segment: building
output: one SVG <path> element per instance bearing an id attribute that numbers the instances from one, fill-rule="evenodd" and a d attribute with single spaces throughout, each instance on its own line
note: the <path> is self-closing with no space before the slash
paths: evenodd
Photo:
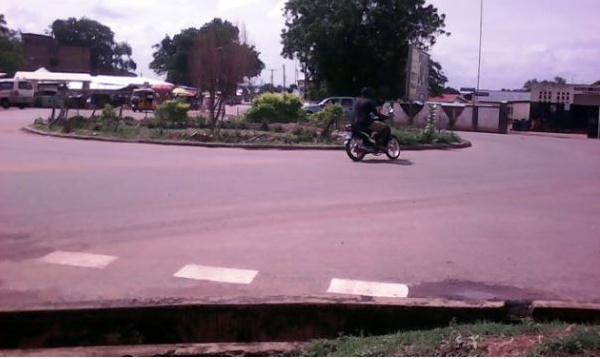
<path id="1" fill-rule="evenodd" d="M 51 71 L 56 72 L 87 73 L 91 72 L 91 55 L 89 47 L 67 46 L 59 45 L 55 39 L 49 36 L 28 33 L 21 35 L 23 43 L 23 64 L 22 71 L 34 71 L 40 68 L 45 68 Z"/>
<path id="2" fill-rule="evenodd" d="M 548 131 L 575 132 L 586 132 L 592 122 L 597 123 L 598 119 L 600 103 L 600 83 L 589 85 L 545 83 L 541 83 L 533 86 L 531 94 L 531 100 L 532 104 L 531 113 L 532 126 L 533 130 Z"/>
<path id="3" fill-rule="evenodd" d="M 530 118 L 531 96 L 529 92 L 511 91 L 503 91 L 481 90 L 480 91 L 481 96 L 475 96 L 475 99 L 479 105 L 487 105 L 498 106 L 502 103 L 508 103 L 508 118 L 509 122 L 516 120 L 523 120 L 528 121 Z"/>

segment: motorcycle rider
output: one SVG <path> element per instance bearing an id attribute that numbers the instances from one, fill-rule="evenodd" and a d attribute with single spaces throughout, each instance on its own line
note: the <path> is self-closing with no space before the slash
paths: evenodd
<path id="1" fill-rule="evenodd" d="M 367 145 L 366 140 L 364 145 L 376 147 L 386 147 L 391 133 L 390 127 L 383 122 L 386 116 L 379 113 L 372 89 L 368 87 L 364 87 L 361 91 L 360 97 L 357 100 L 355 110 L 355 125 L 362 131 L 372 134 L 374 141 Z"/>

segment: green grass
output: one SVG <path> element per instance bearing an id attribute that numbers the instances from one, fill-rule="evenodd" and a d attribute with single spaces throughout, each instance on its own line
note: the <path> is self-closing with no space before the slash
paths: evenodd
<path id="1" fill-rule="evenodd" d="M 565 334 L 569 325 L 556 322 L 543 324 L 530 322 L 518 324 L 503 324 L 486 322 L 468 325 L 453 325 L 443 328 L 427 330 L 401 332 L 393 335 L 366 337 L 357 337 L 343 336 L 334 340 L 316 340 L 307 345 L 299 355 L 306 356 L 425 356 L 476 356 L 485 355 L 486 340 L 493 339 L 504 341 L 510 346 L 511 339 L 520 336 L 532 336 L 544 338 L 540 344 L 524 351 L 521 355 L 552 355 L 556 356 L 567 355 L 579 355 L 600 351 L 600 326 L 577 326 L 571 334 Z"/>
<path id="2" fill-rule="evenodd" d="M 398 138 L 401 145 L 406 145 L 410 146 L 422 144 L 448 144 L 461 142 L 462 140 L 458 135 L 452 132 L 444 131 L 435 131 L 430 139 L 423 131 L 424 130 L 412 128 L 393 128 L 392 133 Z"/>
<path id="3" fill-rule="evenodd" d="M 600 356 L 600 327 L 597 326 L 593 327 L 578 327 L 574 328 L 573 332 L 564 336 L 547 338 L 538 346 L 529 353 L 530 355 L 541 356 L 590 356 L 590 352 Z"/>

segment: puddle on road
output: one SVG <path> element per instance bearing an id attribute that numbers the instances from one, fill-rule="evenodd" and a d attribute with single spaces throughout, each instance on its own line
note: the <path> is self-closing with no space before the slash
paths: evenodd
<path id="1" fill-rule="evenodd" d="M 410 286 L 410 292 L 409 297 L 418 298 L 442 298 L 452 300 L 461 300 L 466 301 L 470 300 L 477 301 L 506 300 L 547 300 L 560 299 L 557 295 L 547 292 L 508 286 L 490 285 L 482 283 L 450 279 L 444 281 L 423 283 L 414 286 Z"/>

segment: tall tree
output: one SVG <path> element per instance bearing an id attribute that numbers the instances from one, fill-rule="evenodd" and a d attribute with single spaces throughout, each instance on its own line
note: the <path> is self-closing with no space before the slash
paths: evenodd
<path id="1" fill-rule="evenodd" d="M 194 45 L 194 42 L 200 31 L 199 29 L 193 28 L 188 28 L 171 38 L 168 35 L 159 43 L 152 46 L 156 50 L 153 54 L 154 59 L 149 66 L 154 72 L 160 75 L 167 75 L 167 81 L 174 83 L 185 85 L 192 86 L 193 82 L 188 59 Z"/>
<path id="2" fill-rule="evenodd" d="M 11 76 L 18 70 L 22 62 L 22 46 L 16 32 L 8 28 L 7 23 L 3 14 L 0 14 L 0 72 L 5 73 Z"/>
<path id="3" fill-rule="evenodd" d="M 536 78 L 526 81 L 524 85 L 523 84 L 523 89 L 528 90 L 526 91 L 531 91 L 534 85 L 541 84 L 545 84 L 563 85 L 567 84 L 567 80 L 559 76 L 555 76 L 553 80 L 548 80 L 538 81 Z"/>
<path id="4" fill-rule="evenodd" d="M 445 34 L 445 15 L 440 15 L 435 7 L 425 4 L 425 0 L 322 0 L 318 1 L 288 0 L 284 9 L 286 21 L 284 30 L 282 31 L 283 55 L 288 58 L 298 58 L 308 79 L 331 94 L 355 94 L 364 86 L 377 88 L 379 96 L 387 98 L 397 98 L 404 95 L 406 76 L 406 64 L 409 45 L 415 45 L 428 50 L 436 41 L 436 36 Z"/>
<path id="5" fill-rule="evenodd" d="M 117 43 L 114 39 L 114 32 L 107 26 L 93 20 L 84 17 L 80 19 L 70 18 L 63 20 L 55 20 L 50 27 L 51 33 L 54 37 L 61 45 L 79 46 L 89 47 L 91 55 L 91 67 L 92 71 L 104 74 L 121 73 L 135 71 L 137 67 L 136 63 L 131 59 L 132 51 L 131 46 L 125 42 Z"/>
<path id="6" fill-rule="evenodd" d="M 240 30 L 229 22 L 216 18 L 199 29 L 194 45 L 189 57 L 189 66 L 192 79 L 197 87 L 209 93 L 209 115 L 213 125 L 217 124 L 218 119 L 224 115 L 225 100 L 236 93 L 238 84 L 246 77 L 254 77 L 259 75 L 264 68 L 264 64 L 259 58 L 259 52 L 251 45 L 240 39 Z M 217 99 L 217 93 L 221 94 Z"/>
<path id="7" fill-rule="evenodd" d="M 430 59 L 429 66 L 429 91 L 430 95 L 434 96 L 438 96 L 444 94 L 445 86 L 448 81 L 448 79 L 443 72 L 442 67 L 440 63 Z"/>

